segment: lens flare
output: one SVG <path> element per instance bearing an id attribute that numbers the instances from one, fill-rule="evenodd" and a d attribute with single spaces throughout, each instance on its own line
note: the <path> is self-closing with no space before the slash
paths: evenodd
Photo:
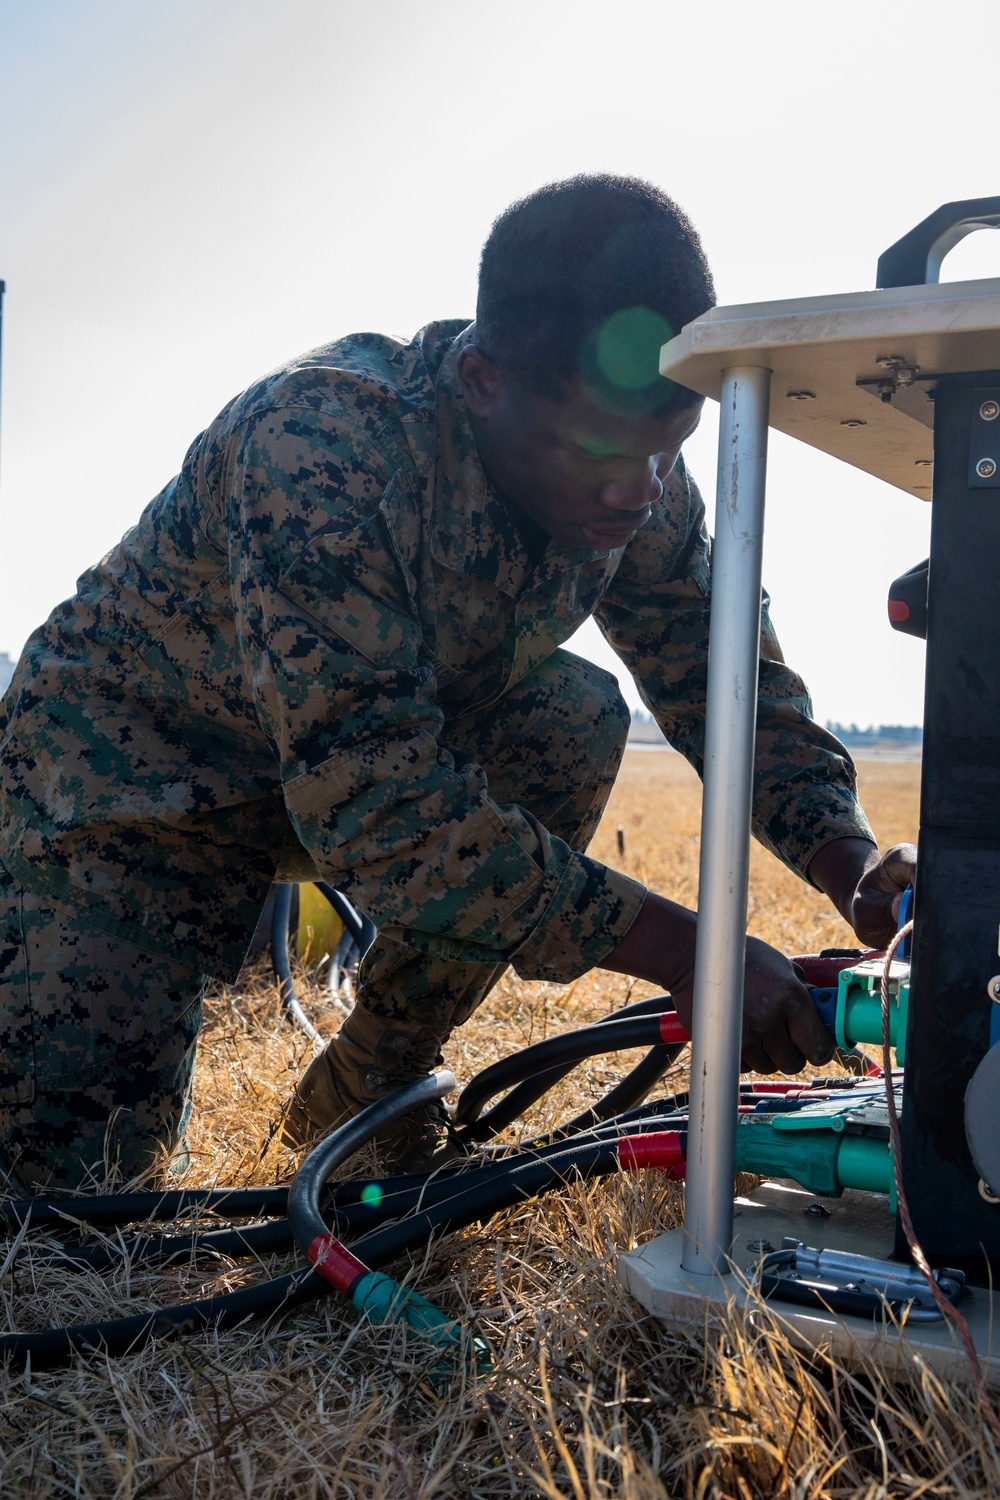
<path id="1" fill-rule="evenodd" d="M 617 311 L 605 320 L 597 331 L 595 352 L 598 369 L 608 383 L 621 390 L 638 391 L 656 382 L 659 372 L 659 355 L 661 347 L 672 337 L 672 330 L 665 318 L 643 305 Z"/>

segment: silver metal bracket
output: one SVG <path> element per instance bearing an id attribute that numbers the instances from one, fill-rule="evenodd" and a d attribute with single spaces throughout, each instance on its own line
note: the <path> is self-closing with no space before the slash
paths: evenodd
<path id="1" fill-rule="evenodd" d="M 762 1294 L 803 1305 L 819 1305 L 841 1314 L 905 1317 L 912 1322 L 933 1322 L 943 1317 L 918 1267 L 848 1252 L 810 1247 L 792 1237 L 785 1237 L 781 1249 L 764 1255 L 755 1268 Z M 944 1294 L 954 1303 L 966 1294 L 966 1278 L 960 1270 L 940 1269 L 933 1274 Z"/>

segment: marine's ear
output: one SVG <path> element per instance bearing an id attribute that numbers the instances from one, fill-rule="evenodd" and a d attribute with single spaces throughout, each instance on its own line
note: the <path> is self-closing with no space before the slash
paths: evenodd
<path id="1" fill-rule="evenodd" d="M 488 417 L 503 398 L 506 383 L 500 369 L 477 344 L 469 343 L 459 352 L 457 367 L 459 378 L 466 403 L 473 415 L 482 418 Z"/>

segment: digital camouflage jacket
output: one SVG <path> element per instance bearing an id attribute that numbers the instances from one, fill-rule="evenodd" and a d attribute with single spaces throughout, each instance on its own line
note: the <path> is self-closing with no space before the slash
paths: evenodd
<path id="1" fill-rule="evenodd" d="M 494 803 L 480 767 L 448 750 L 448 718 L 497 702 L 593 613 L 669 739 L 701 770 L 711 550 L 698 491 L 679 463 L 652 518 L 628 546 L 608 552 L 550 544 L 534 564 L 514 519 L 487 483 L 457 382 L 456 354 L 470 332 L 456 321 L 429 325 L 408 344 L 365 333 L 317 349 L 271 373 L 235 399 L 190 447 L 180 473 L 29 641 L 0 709 L 0 855 L 18 881 L 106 931 L 215 974 L 235 974 L 276 871 L 291 879 L 322 873 L 402 942 L 449 958 L 512 962 L 523 977 L 569 980 L 601 960 L 629 929 L 645 893 L 638 883 L 569 848 L 516 806 Z M 854 769 L 842 746 L 811 720 L 806 687 L 781 661 L 764 614 L 754 810 L 756 836 L 800 873 L 820 846 L 840 836 L 871 835 L 854 793 Z"/>

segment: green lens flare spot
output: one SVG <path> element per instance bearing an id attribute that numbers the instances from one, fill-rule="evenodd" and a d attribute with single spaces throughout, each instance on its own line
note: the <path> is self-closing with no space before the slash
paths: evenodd
<path id="1" fill-rule="evenodd" d="M 605 381 L 619 390 L 640 391 L 656 381 L 659 374 L 659 356 L 661 347 L 673 337 L 673 331 L 665 318 L 644 305 L 618 311 L 607 318 L 597 331 L 595 353 L 597 366 Z"/>
<path id="2" fill-rule="evenodd" d="M 383 1192 L 378 1183 L 369 1183 L 362 1189 L 361 1196 L 362 1203 L 369 1205 L 376 1206 L 380 1205 L 383 1199 Z"/>

